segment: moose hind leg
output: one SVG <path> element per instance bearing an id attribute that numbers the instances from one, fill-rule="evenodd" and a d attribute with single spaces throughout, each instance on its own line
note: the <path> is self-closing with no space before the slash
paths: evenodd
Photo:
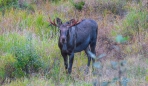
<path id="1" fill-rule="evenodd" d="M 91 55 L 89 54 L 90 50 L 88 46 L 87 49 L 85 51 L 86 55 L 87 53 L 88 61 L 87 66 L 85 70 L 85 74 L 88 74 L 89 73 L 89 69 L 91 61 Z"/>
<path id="2" fill-rule="evenodd" d="M 94 41 L 90 44 L 91 52 L 96 55 L 95 49 L 96 45 L 96 41 Z M 96 61 L 94 60 L 96 59 L 92 58 L 93 63 Z"/>
<path id="3" fill-rule="evenodd" d="M 87 65 L 89 68 L 91 60 L 91 55 L 90 57 L 89 52 L 90 50 L 88 46 L 85 50 L 85 54 L 86 52 L 88 59 L 88 63 Z"/>

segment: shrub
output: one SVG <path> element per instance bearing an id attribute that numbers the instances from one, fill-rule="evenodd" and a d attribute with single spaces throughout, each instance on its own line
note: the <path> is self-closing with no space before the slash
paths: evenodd
<path id="1" fill-rule="evenodd" d="M 1 10 L 4 16 L 6 10 L 10 8 L 24 9 L 25 9 L 29 12 L 34 12 L 34 7 L 32 3 L 27 3 L 27 1 L 17 0 L 0 0 L 0 12 Z"/>
<path id="2" fill-rule="evenodd" d="M 85 4 L 85 2 L 83 1 L 78 2 L 74 2 L 71 0 L 71 2 L 75 8 L 76 9 L 80 11 L 81 11 L 83 7 Z"/>
<path id="3" fill-rule="evenodd" d="M 62 1 L 60 0 L 49 0 L 49 1 L 57 3 L 58 1 Z"/>
<path id="4" fill-rule="evenodd" d="M 128 13 L 126 17 L 123 21 L 122 26 L 119 27 L 122 28 L 122 34 L 127 35 L 128 36 L 133 35 L 137 33 L 139 33 L 139 31 L 146 31 L 148 28 L 147 29 L 148 25 L 148 22 L 147 24 L 148 20 L 148 12 L 145 10 L 143 11 L 135 9 L 136 10 L 130 10 L 132 11 Z"/>
<path id="5" fill-rule="evenodd" d="M 1 74 L 2 76 L 4 72 L 5 73 L 8 73 L 6 72 L 10 73 L 11 77 L 20 77 L 25 76 L 29 74 L 34 72 L 38 72 L 39 69 L 42 65 L 41 58 L 40 60 L 40 55 L 38 55 L 36 49 L 35 49 L 33 44 L 32 43 L 32 37 L 30 34 L 28 37 L 20 36 L 19 34 L 13 33 L 14 34 L 3 35 L 3 37 L 1 36 L 0 38 L 3 39 L 1 43 L 0 44 L 1 45 L 0 48 L 1 48 L 3 52 L 10 53 L 10 56 L 9 54 L 5 56 L 0 58 L 1 59 L 8 59 L 6 58 L 10 59 L 10 63 L 9 61 L 4 64 L 3 64 L 2 68 L 3 66 L 3 72 L 1 72 Z M 11 60 L 12 58 L 12 62 Z M 3 77 L 4 77 L 3 75 L 2 78 Z M 7 77 L 6 75 L 5 77 Z M 8 65 L 5 65 L 6 64 Z M 4 70 L 5 69 L 7 70 Z M 11 70 L 12 69 L 14 70 Z M 10 71 L 12 72 L 9 72 Z"/>
<path id="6" fill-rule="evenodd" d="M 13 66 L 11 65 L 15 65 L 14 64 L 16 61 L 15 57 L 13 57 L 15 56 L 9 53 L 5 53 L 4 55 L 0 56 L 0 83 L 7 77 L 13 77 L 12 73 L 14 70 Z M 9 69 L 9 70 L 8 71 L 8 69 Z"/>
<path id="7" fill-rule="evenodd" d="M 35 12 L 35 8 L 34 5 L 25 3 L 23 5 L 19 5 L 19 8 L 24 9 L 25 9 L 29 12 Z"/>
<path id="8" fill-rule="evenodd" d="M 16 69 L 14 72 L 15 76 L 20 76 L 18 77 L 22 76 L 26 76 L 24 75 L 29 74 L 33 72 L 37 72 L 41 66 L 41 62 L 39 61 L 40 57 L 36 52 L 34 48 L 29 44 L 27 44 L 21 48 L 20 47 L 16 47 L 12 50 L 15 51 L 13 53 L 15 54 L 17 62 L 16 62 L 14 66 Z"/>
<path id="9" fill-rule="evenodd" d="M 7 8 L 13 7 L 17 7 L 18 5 L 18 0 L 0 0 L 0 11 L 3 11 Z"/>
<path id="10" fill-rule="evenodd" d="M 17 61 L 14 66 L 16 69 L 14 72 L 15 76 L 23 76 L 27 74 L 29 74 L 33 72 L 37 72 L 40 67 L 41 67 L 41 63 L 40 56 L 37 54 L 35 49 L 32 43 L 32 37 L 30 34 L 27 38 L 26 40 L 25 38 L 26 43 L 22 46 L 19 45 L 21 44 L 17 44 L 12 47 L 12 51 L 11 51 L 15 56 Z"/>
<path id="11" fill-rule="evenodd" d="M 6 7 L 9 6 L 13 6 L 17 4 L 18 2 L 18 0 L 0 0 L 0 8 Z"/>

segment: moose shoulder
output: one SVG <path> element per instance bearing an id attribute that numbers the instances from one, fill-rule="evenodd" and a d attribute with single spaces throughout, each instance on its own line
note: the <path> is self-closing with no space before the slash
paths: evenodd
<path id="1" fill-rule="evenodd" d="M 73 19 L 69 20 L 68 22 L 62 23 L 61 19 L 57 18 L 55 24 L 55 19 L 53 23 L 50 19 L 50 23 L 56 26 L 60 29 L 60 35 L 58 44 L 61 51 L 61 55 L 63 56 L 65 68 L 67 70 L 68 68 L 68 73 L 70 74 L 72 70 L 72 68 L 74 57 L 74 53 L 79 52 L 83 50 L 85 50 L 86 55 L 87 53 L 88 58 L 88 62 L 87 66 L 90 66 L 91 59 L 92 59 L 94 63 L 94 59 L 90 57 L 89 53 L 88 52 L 90 51 L 95 54 L 95 49 L 96 45 L 97 35 L 98 26 L 96 22 L 94 20 L 90 19 L 85 19 L 79 22 Z M 68 55 L 69 57 L 69 65 L 68 62 Z"/>

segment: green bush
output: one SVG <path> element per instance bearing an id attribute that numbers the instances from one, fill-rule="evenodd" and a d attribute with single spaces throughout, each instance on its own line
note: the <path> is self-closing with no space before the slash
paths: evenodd
<path id="1" fill-rule="evenodd" d="M 16 5 L 18 2 L 18 0 L 0 0 L 0 8 L 12 5 Z"/>
<path id="2" fill-rule="evenodd" d="M 25 9 L 29 12 L 35 12 L 35 8 L 34 5 L 35 1 L 33 1 L 30 3 L 26 1 L 22 1 L 21 3 L 21 0 L 20 1 L 18 5 L 19 8 L 21 9 Z"/>
<path id="3" fill-rule="evenodd" d="M 123 21 L 122 26 L 119 27 L 122 28 L 122 34 L 129 36 L 130 35 L 134 35 L 135 33 L 139 33 L 139 31 L 146 31 L 148 28 L 147 29 L 148 25 L 148 22 L 147 24 L 148 20 L 148 12 L 145 10 L 141 11 L 141 10 L 134 9 L 136 10 L 132 10 L 128 13 Z"/>
<path id="4" fill-rule="evenodd" d="M 47 0 L 55 3 L 57 3 L 62 0 Z"/>
<path id="5" fill-rule="evenodd" d="M 29 74 L 33 72 L 37 72 L 41 66 L 40 57 L 36 52 L 35 49 L 30 45 L 32 44 L 26 44 L 25 46 L 21 47 L 17 47 L 17 46 L 14 48 L 13 49 L 14 52 L 13 52 L 15 56 L 17 61 L 14 66 L 16 69 L 14 72 L 15 76 L 20 76 L 18 77 L 22 76 L 26 76 L 24 75 Z"/>
<path id="6" fill-rule="evenodd" d="M 4 10 L 5 8 L 14 7 L 18 6 L 18 0 L 0 0 L 0 10 Z"/>
<path id="7" fill-rule="evenodd" d="M 9 53 L 5 53 L 4 55 L 0 56 L 0 82 L 1 82 L 7 77 L 12 77 L 12 73 L 14 70 L 13 66 L 11 65 L 15 65 L 14 64 L 16 61 L 15 57 L 13 57 L 15 56 Z"/>
<path id="8" fill-rule="evenodd" d="M 29 74 L 34 72 L 38 72 L 38 71 L 42 66 L 43 63 L 42 62 L 40 58 L 40 55 L 38 55 L 36 49 L 35 49 L 33 44 L 32 41 L 32 36 L 30 35 L 28 35 L 28 37 L 18 35 L 20 34 L 13 33 L 14 34 L 10 34 L 1 36 L 0 37 L 2 40 L 0 43 L 0 48 L 2 49 L 1 51 L 6 53 L 10 53 L 10 56 L 9 54 L 1 57 L 0 59 L 8 59 L 6 58 L 10 59 L 10 62 L 8 61 L 3 64 L 2 69 L 3 71 L 0 72 L 1 76 L 0 77 L 4 77 L 3 75 L 8 72 L 11 77 L 20 77 L 25 76 Z M 7 65 L 7 66 L 4 65 L 8 64 Z M 9 70 L 12 69 L 14 70 Z M 11 60 L 12 58 L 12 62 Z M 8 67 L 10 68 L 7 68 Z M 4 70 L 5 69 L 7 70 Z M 10 71 L 12 72 L 9 72 Z"/>
<path id="9" fill-rule="evenodd" d="M 81 11 L 83 7 L 85 4 L 85 2 L 84 1 L 76 2 L 76 3 L 71 0 L 71 2 L 75 8 L 76 9 L 80 11 Z"/>
<path id="10" fill-rule="evenodd" d="M 35 12 L 34 9 L 35 8 L 33 4 L 32 5 L 33 1 L 32 3 L 27 3 L 27 1 L 20 2 L 23 0 L 0 0 L 0 10 L 4 16 L 6 10 L 9 10 L 9 8 L 22 9 L 27 10 L 28 13 L 33 12 Z"/>

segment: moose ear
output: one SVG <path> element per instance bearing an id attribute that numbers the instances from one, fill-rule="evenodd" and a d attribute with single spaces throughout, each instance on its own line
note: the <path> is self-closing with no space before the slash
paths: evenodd
<path id="1" fill-rule="evenodd" d="M 68 23 L 70 24 L 67 26 L 71 27 L 77 25 L 79 23 L 80 23 L 77 19 L 77 22 L 75 19 L 71 19 Z"/>
<path id="2" fill-rule="evenodd" d="M 70 26 L 71 26 L 75 23 L 75 19 L 71 19 L 69 22 Z"/>
<path id="3" fill-rule="evenodd" d="M 62 24 L 62 22 L 60 18 L 56 18 L 56 20 L 58 27 Z"/>

